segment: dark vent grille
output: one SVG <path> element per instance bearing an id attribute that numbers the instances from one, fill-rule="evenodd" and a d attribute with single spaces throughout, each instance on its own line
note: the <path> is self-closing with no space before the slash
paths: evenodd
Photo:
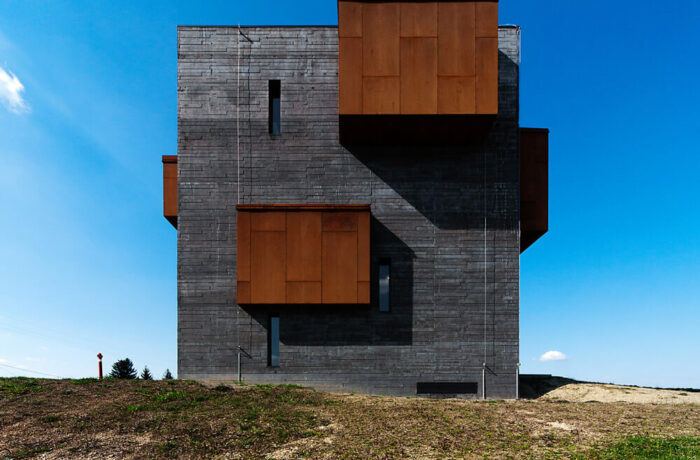
<path id="1" fill-rule="evenodd" d="M 417 385 L 417 394 L 476 394 L 478 387 L 477 383 L 473 382 L 419 382 Z"/>

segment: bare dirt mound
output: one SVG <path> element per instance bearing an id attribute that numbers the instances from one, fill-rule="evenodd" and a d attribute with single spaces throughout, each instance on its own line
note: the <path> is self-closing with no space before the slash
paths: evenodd
<path id="1" fill-rule="evenodd" d="M 700 404 L 700 392 L 687 390 L 673 390 L 646 388 L 607 384 L 585 383 L 570 383 L 552 390 L 539 398 L 545 400 L 560 400 L 574 402 L 584 402 L 593 401 L 609 403 L 618 403 L 663 404 Z"/>

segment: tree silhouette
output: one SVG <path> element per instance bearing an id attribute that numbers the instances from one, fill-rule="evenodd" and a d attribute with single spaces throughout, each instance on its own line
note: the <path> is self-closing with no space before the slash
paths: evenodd
<path id="1" fill-rule="evenodd" d="M 169 369 L 166 369 L 165 373 L 163 377 L 164 380 L 169 380 L 173 379 L 173 377 Z"/>
<path id="2" fill-rule="evenodd" d="M 137 376 L 137 372 L 134 367 L 133 362 L 129 358 L 125 358 L 114 363 L 111 371 L 109 375 L 111 377 L 121 379 L 135 379 Z"/>
<path id="3" fill-rule="evenodd" d="M 145 366 L 140 376 L 141 379 L 144 380 L 153 380 L 153 377 L 150 371 L 147 366 Z"/>

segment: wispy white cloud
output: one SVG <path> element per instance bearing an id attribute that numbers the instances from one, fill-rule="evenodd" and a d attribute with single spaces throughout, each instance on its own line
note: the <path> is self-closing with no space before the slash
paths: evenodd
<path id="1" fill-rule="evenodd" d="M 559 351 L 551 350 L 553 351 L 548 351 L 542 355 L 539 359 L 539 360 L 543 362 L 554 361 L 563 361 L 568 359 L 567 355 Z"/>
<path id="2" fill-rule="evenodd" d="M 24 87 L 20 80 L 11 72 L 5 70 L 4 68 L 0 67 L 0 101 L 10 112 L 18 114 L 30 111 L 29 107 L 22 95 L 24 91 Z"/>

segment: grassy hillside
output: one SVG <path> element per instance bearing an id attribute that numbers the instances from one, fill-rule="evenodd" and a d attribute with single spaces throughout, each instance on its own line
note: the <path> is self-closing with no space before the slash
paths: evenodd
<path id="1" fill-rule="evenodd" d="M 19 378 L 0 380 L 0 458 L 102 458 L 112 455 L 122 458 L 377 458 L 381 459 L 426 458 L 679 458 L 700 459 L 700 406 L 689 404 L 661 405 L 644 404 L 546 401 L 491 402 L 382 397 L 330 394 L 289 386 L 241 386 L 208 388 L 190 381 L 47 380 Z"/>

